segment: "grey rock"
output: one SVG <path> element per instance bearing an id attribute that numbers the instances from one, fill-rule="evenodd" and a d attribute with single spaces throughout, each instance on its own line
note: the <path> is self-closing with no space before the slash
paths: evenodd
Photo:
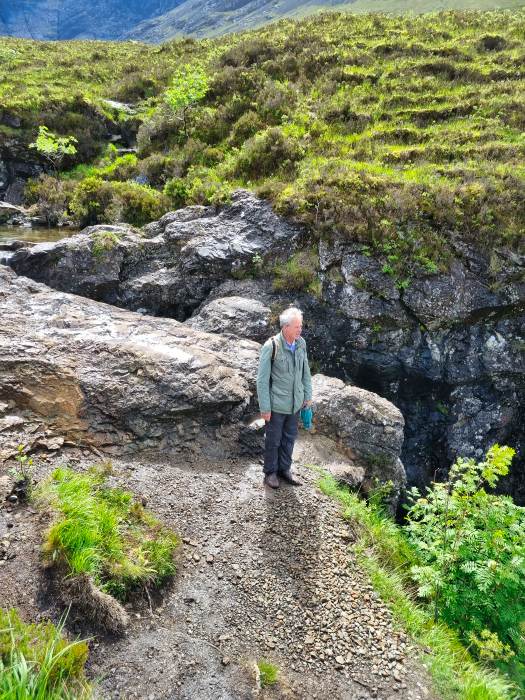
<path id="1" fill-rule="evenodd" d="M 231 296 L 223 298 L 214 299 L 202 306 L 197 314 L 185 321 L 185 325 L 203 331 L 217 333 L 227 336 L 248 338 L 263 343 L 270 335 L 270 320 L 271 310 L 260 301 L 237 296 Z"/>
<path id="2" fill-rule="evenodd" d="M 89 227 L 77 235 L 55 243 L 39 244 L 28 250 L 18 250 L 7 261 L 17 273 L 45 283 L 56 289 L 75 293 L 130 309 L 172 317 L 182 321 L 188 318 L 220 283 L 239 272 L 252 267 L 254 255 L 269 256 L 273 259 L 286 258 L 298 243 L 303 232 L 302 228 L 290 224 L 273 212 L 270 205 L 243 189 L 233 194 L 231 204 L 219 210 L 212 207 L 191 207 L 167 214 L 140 233 L 127 226 L 103 226 Z M 106 229 L 118 239 L 102 250 L 95 243 Z"/>
<path id="3" fill-rule="evenodd" d="M 316 430 L 337 440 L 344 453 L 364 467 L 365 471 L 363 485 L 368 489 L 376 485 L 391 481 L 393 486 L 390 502 L 394 509 L 406 483 L 406 474 L 400 456 L 404 434 L 404 419 L 400 411 L 389 401 L 373 393 L 357 387 L 344 384 L 343 380 L 318 374 L 312 378 L 313 396 L 313 406 Z"/>
<path id="4" fill-rule="evenodd" d="M 171 447 L 180 441 L 178 426 L 195 421 L 200 429 L 195 439 L 205 453 L 207 444 L 217 442 L 217 432 L 223 424 L 237 425 L 253 398 L 258 345 L 248 340 L 236 342 L 236 353 L 224 352 L 224 339 L 219 336 L 201 333 L 169 319 L 147 319 L 138 314 L 52 290 L 47 287 L 16 275 L 7 268 L 0 268 L 0 293 L 3 309 L 3 321 L 0 336 L 0 397 L 9 396 L 22 406 L 30 408 L 65 438 L 94 445 L 107 450 L 115 447 L 122 451 L 157 446 Z"/>
<path id="5" fill-rule="evenodd" d="M 0 201 L 0 224 L 4 224 L 9 223 L 14 219 L 26 219 L 28 215 L 25 210 L 21 207 L 11 203 L 4 201 Z"/>

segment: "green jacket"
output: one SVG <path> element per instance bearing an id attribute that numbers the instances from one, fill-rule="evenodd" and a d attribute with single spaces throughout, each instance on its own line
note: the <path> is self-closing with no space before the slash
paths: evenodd
<path id="1" fill-rule="evenodd" d="M 298 411 L 302 408 L 304 401 L 311 400 L 312 394 L 311 375 L 308 360 L 305 341 L 301 336 L 296 342 L 296 348 L 294 353 L 287 347 L 281 332 L 276 337 L 276 349 L 273 367 L 271 363 L 272 349 L 272 338 L 268 339 L 261 348 L 257 379 L 257 390 L 260 413 L 275 412 L 289 415 Z M 272 380 L 270 387 L 270 375 Z"/>

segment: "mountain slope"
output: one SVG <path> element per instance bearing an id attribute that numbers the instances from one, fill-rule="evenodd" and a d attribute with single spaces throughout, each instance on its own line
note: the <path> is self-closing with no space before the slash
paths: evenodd
<path id="1" fill-rule="evenodd" d="M 409 11 L 424 12 L 446 9 L 490 9 L 500 7 L 509 8 L 524 5 L 523 0 L 421 0 L 416 5 L 408 0 L 211 0 L 204 3 L 198 0 L 93 0 L 89 3 L 78 0 L 0 0 L 0 34 L 37 39 L 131 39 L 152 42 L 164 41 L 175 36 L 188 35 L 199 37 L 212 36 L 258 27 L 270 21 L 285 17 L 300 17 L 322 9 L 342 9 L 359 13 L 370 11 L 401 13 Z"/>
<path id="2" fill-rule="evenodd" d="M 198 37 L 215 36 L 255 28 L 273 20 L 305 16 L 323 9 L 336 9 L 359 13 L 374 11 L 396 13 L 438 11 L 444 9 L 479 9 L 514 8 L 524 5 L 523 0 L 503 0 L 499 3 L 492 0 L 420 0 L 416 3 L 404 0 L 210 0 L 204 4 L 198 0 L 184 0 L 177 7 L 163 15 L 143 21 L 125 35 L 126 38 L 150 42 L 161 42 L 176 36 L 189 35 Z"/>
<path id="3" fill-rule="evenodd" d="M 15 3 L 10 0 L 0 0 L 0 32 L 6 35 L 40 39 L 65 39 L 76 38 L 117 39 L 143 20 L 163 15 L 177 6 L 181 0 L 96 0 L 86 3 L 81 0 L 19 0 Z"/>

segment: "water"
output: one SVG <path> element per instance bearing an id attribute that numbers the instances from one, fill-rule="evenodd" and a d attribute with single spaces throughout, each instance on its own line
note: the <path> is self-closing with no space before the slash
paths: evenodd
<path id="1" fill-rule="evenodd" d="M 42 227 L 28 227 L 18 226 L 0 225 L 0 264 L 8 264 L 9 258 L 13 255 L 15 251 L 9 248 L 9 243 L 16 240 L 39 243 L 46 242 L 53 242 L 73 235 L 79 231 L 68 227 L 54 227 L 50 228 Z"/>
<path id="2" fill-rule="evenodd" d="M 29 227 L 2 225 L 0 227 L 0 244 L 15 240 L 20 240 L 34 242 L 50 242 L 74 235 L 79 230 L 63 227 L 48 228 L 44 227 Z"/>

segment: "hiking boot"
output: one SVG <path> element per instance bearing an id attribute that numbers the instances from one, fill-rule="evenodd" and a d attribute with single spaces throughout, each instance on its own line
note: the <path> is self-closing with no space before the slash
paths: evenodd
<path id="1" fill-rule="evenodd" d="M 270 486 L 270 487 L 275 489 L 279 487 L 279 480 L 276 473 L 272 473 L 265 475 L 263 482 L 266 485 Z"/>
<path id="2" fill-rule="evenodd" d="M 281 478 L 283 479 L 290 484 L 295 486 L 299 486 L 302 485 L 302 482 L 296 479 L 293 475 L 291 471 L 292 470 L 289 470 L 284 472 L 280 473 Z"/>

